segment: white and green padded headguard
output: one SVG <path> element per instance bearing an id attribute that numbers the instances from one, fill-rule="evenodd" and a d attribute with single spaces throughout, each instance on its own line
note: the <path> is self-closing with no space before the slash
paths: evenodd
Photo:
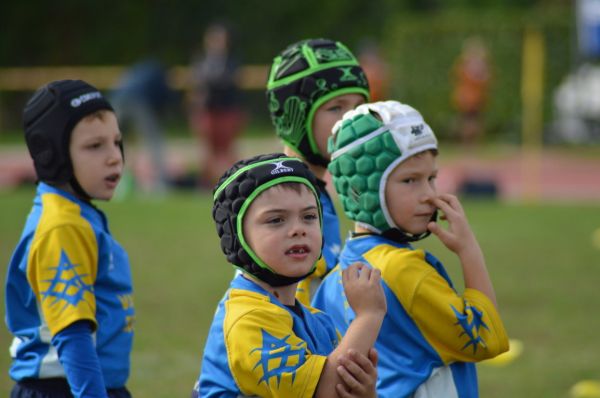
<path id="1" fill-rule="evenodd" d="M 410 106 L 394 101 L 387 101 L 360 105 L 355 109 L 346 113 L 341 120 L 337 122 L 332 131 L 333 135 L 329 140 L 329 151 L 332 155 L 328 168 L 332 175 L 335 187 L 340 197 L 346 215 L 362 227 L 379 234 L 392 230 L 400 231 L 404 236 L 403 240 L 410 241 L 421 239 L 425 236 L 413 236 L 401 231 L 390 216 L 385 198 L 385 189 L 389 175 L 401 162 L 418 153 L 430 150 L 437 151 L 437 140 L 432 130 L 427 124 L 419 112 Z"/>

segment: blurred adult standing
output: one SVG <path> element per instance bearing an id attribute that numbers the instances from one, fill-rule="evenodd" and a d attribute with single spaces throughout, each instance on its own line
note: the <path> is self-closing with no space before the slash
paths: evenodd
<path id="1" fill-rule="evenodd" d="M 125 72 L 111 96 L 111 100 L 114 106 L 119 123 L 125 135 L 132 129 L 141 136 L 150 156 L 151 167 L 145 178 L 139 177 L 137 182 L 141 183 L 142 187 L 151 192 L 164 192 L 168 186 L 168 180 L 164 150 L 165 145 L 162 119 L 170 102 L 175 98 L 175 94 L 168 84 L 166 68 L 158 61 L 152 58 L 148 58 L 135 64 Z"/>
<path id="2" fill-rule="evenodd" d="M 452 70 L 453 88 L 451 101 L 458 115 L 457 128 L 457 135 L 461 143 L 468 145 L 475 144 L 481 141 L 484 133 L 484 113 L 486 105 L 491 77 L 491 73 L 487 50 L 482 40 L 478 37 L 470 37 L 464 41 L 461 53 L 456 60 Z"/>
<path id="3" fill-rule="evenodd" d="M 194 57 L 192 64 L 192 80 L 193 86 L 189 106 L 189 122 L 191 128 L 198 139 L 200 163 L 200 186 L 212 187 L 223 173 L 238 159 L 235 148 L 235 141 L 246 124 L 246 117 L 242 104 L 241 90 L 238 85 L 237 76 L 239 62 L 232 52 L 231 45 L 231 30 L 225 25 L 221 23 L 214 23 L 208 27 L 204 34 L 202 51 Z"/>
<path id="4" fill-rule="evenodd" d="M 370 39 L 366 39 L 359 45 L 358 58 L 360 64 L 363 69 L 369 83 L 369 87 L 371 102 L 385 101 L 390 99 L 390 76 L 389 65 L 386 61 L 381 53 L 379 45 L 374 41 Z"/>

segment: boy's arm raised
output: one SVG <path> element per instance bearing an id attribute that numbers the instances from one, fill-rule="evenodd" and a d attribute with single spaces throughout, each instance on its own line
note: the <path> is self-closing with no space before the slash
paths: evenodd
<path id="1" fill-rule="evenodd" d="M 487 270 L 484 257 L 479 244 L 475 236 L 470 227 L 464 211 L 459 201 L 454 195 L 446 194 L 442 194 L 432 200 L 432 203 L 443 212 L 442 219 L 448 220 L 448 229 L 441 228 L 438 223 L 434 222 L 429 223 L 428 227 L 430 231 L 438 237 L 447 248 L 456 253 L 460 260 L 462 266 L 465 288 L 475 289 L 485 294 L 497 309 L 496 298 L 492 283 Z"/>
<path id="2" fill-rule="evenodd" d="M 336 369 L 340 366 L 339 358 L 352 350 L 367 357 L 376 340 L 387 308 L 384 293 L 381 284 L 381 274 L 379 270 L 370 268 L 361 263 L 355 263 L 342 272 L 342 278 L 346 295 L 349 303 L 356 315 L 339 345 L 328 357 L 324 367 L 314 397 L 331 397 L 336 390 L 336 385 L 343 382 Z"/>

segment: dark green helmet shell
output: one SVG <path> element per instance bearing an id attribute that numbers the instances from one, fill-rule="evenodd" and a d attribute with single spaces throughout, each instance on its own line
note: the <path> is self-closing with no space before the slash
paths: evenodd
<path id="1" fill-rule="evenodd" d="M 271 118 L 278 136 L 289 146 L 311 163 L 326 166 L 328 162 L 319 151 L 312 130 L 312 122 L 315 111 L 325 102 L 337 96 L 350 93 L 362 94 L 369 101 L 369 88 L 366 76 L 354 55 L 342 43 L 326 39 L 309 39 L 292 44 L 274 59 L 269 75 L 267 86 L 267 97 Z"/>

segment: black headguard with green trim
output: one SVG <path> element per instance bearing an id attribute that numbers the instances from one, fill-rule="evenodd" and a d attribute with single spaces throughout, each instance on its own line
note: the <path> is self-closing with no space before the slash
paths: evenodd
<path id="1" fill-rule="evenodd" d="M 237 162 L 222 176 L 214 190 L 213 195 L 214 204 L 212 214 L 221 243 L 221 247 L 229 262 L 237 267 L 272 286 L 283 286 L 298 282 L 314 272 L 314 266 L 308 274 L 298 277 L 288 277 L 276 273 L 256 255 L 246 242 L 243 232 L 243 218 L 252 201 L 261 193 L 272 186 L 283 183 L 300 183 L 305 185 L 314 193 L 319 209 L 319 216 L 322 220 L 316 177 L 300 159 L 291 157 L 281 153 L 276 153 L 257 156 Z"/>
<path id="2" fill-rule="evenodd" d="M 337 96 L 350 93 L 362 94 L 369 102 L 369 88 L 366 76 L 356 58 L 348 48 L 339 42 L 327 39 L 309 39 L 292 44 L 274 59 L 269 75 L 267 86 L 267 97 L 270 114 L 278 136 L 289 146 L 304 157 L 310 163 L 326 167 L 328 162 L 319 151 L 312 132 L 312 124 L 314 113 L 325 102 Z"/>

